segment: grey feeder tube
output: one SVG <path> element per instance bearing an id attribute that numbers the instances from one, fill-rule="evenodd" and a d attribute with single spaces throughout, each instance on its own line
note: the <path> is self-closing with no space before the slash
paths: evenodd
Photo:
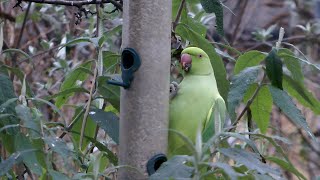
<path id="1" fill-rule="evenodd" d="M 162 153 L 166 153 L 167 149 L 167 138 L 169 103 L 169 87 L 170 63 L 171 55 L 170 51 L 171 43 L 171 0 L 123 0 L 123 15 L 122 48 L 133 48 L 139 55 L 141 60 L 141 64 L 138 70 L 134 74 L 134 78 L 131 83 L 129 89 L 121 88 L 120 109 L 120 140 L 119 155 L 120 165 L 126 165 L 134 167 L 143 173 L 143 175 L 130 168 L 119 168 L 119 180 L 132 179 L 147 179 L 147 164 L 149 160 Z"/>

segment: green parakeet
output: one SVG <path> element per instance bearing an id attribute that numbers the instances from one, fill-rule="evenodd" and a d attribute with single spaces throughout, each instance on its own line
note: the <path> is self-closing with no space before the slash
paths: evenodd
<path id="1" fill-rule="evenodd" d="M 201 126 L 203 138 L 204 142 L 216 133 L 221 132 L 223 127 L 226 114 L 226 108 L 225 103 L 218 91 L 215 77 L 209 57 L 202 49 L 195 47 L 188 47 L 182 51 L 180 63 L 182 67 L 186 72 L 183 79 L 179 85 L 179 89 L 174 97 L 170 100 L 169 128 L 177 131 L 185 135 L 194 142 L 197 132 L 198 127 Z M 188 150 L 186 144 L 175 132 L 169 131 L 168 143 L 168 156 L 183 154 L 190 154 L 190 150 Z"/>

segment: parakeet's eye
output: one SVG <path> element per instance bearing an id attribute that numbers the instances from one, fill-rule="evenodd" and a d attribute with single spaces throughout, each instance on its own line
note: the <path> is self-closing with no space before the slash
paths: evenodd
<path id="1" fill-rule="evenodd" d="M 198 57 L 201 58 L 202 58 L 202 54 L 199 54 Z"/>

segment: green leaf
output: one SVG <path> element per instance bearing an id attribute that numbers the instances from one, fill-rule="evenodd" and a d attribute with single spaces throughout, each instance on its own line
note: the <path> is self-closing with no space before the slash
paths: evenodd
<path id="1" fill-rule="evenodd" d="M 224 36 L 223 13 L 223 7 L 221 2 L 219 1 L 221 0 L 200 0 L 200 2 L 204 10 L 208 13 L 214 13 L 216 17 L 216 19 L 217 31 L 220 36 Z"/>
<path id="2" fill-rule="evenodd" d="M 304 175 L 299 172 L 292 164 L 287 162 L 283 160 L 278 158 L 279 157 L 267 157 L 266 160 L 272 161 L 274 163 L 278 165 L 284 170 L 288 171 L 296 175 L 298 177 L 296 178 L 301 178 L 306 180 L 306 176 L 305 178 Z"/>
<path id="3" fill-rule="evenodd" d="M 151 180 L 156 180 L 163 179 L 161 180 L 176 179 L 184 179 L 184 178 L 188 179 L 192 177 L 194 170 L 194 168 L 189 166 L 185 165 L 185 162 L 189 160 L 191 158 L 188 156 L 174 156 L 174 157 L 163 163 L 157 171 L 148 178 Z"/>
<path id="4" fill-rule="evenodd" d="M 89 116 L 93 119 L 92 120 L 98 124 L 100 128 L 102 128 L 118 145 L 119 143 L 119 119 L 117 115 L 112 112 L 106 112 L 100 109 L 93 109 L 89 112 Z"/>
<path id="5" fill-rule="evenodd" d="M 4 175 L 13 168 L 14 165 L 20 163 L 21 161 L 21 157 L 20 159 L 21 153 L 22 152 L 16 152 L 16 153 L 9 155 L 11 156 L 7 158 L 7 159 L 0 162 L 0 176 L 3 176 Z"/>
<path id="6" fill-rule="evenodd" d="M 257 154 L 261 154 L 260 153 L 256 145 L 255 146 L 255 142 L 248 138 L 243 135 L 242 135 L 238 133 L 228 132 L 223 132 L 222 131 L 221 136 L 233 137 L 240 140 L 245 142 L 246 144 L 250 146 L 253 151 Z"/>
<path id="7" fill-rule="evenodd" d="M 94 178 L 95 179 L 99 179 L 100 173 L 104 173 L 103 172 L 107 167 L 109 163 L 108 157 L 104 155 L 106 154 L 102 152 L 97 153 L 99 154 L 94 154 L 92 155 L 92 159 L 88 168 L 87 173 L 93 174 Z"/>
<path id="8" fill-rule="evenodd" d="M 203 37 L 199 34 L 194 31 L 188 26 L 182 23 L 179 23 L 176 28 L 176 33 L 180 35 L 183 39 L 190 41 L 191 45 L 198 47 L 205 51 L 208 55 L 210 59 L 214 72 L 217 82 L 217 86 L 219 91 L 221 95 L 224 99 L 225 101 L 227 100 L 227 96 L 229 89 L 229 83 L 227 79 L 226 78 L 226 70 L 224 66 L 223 62 L 221 58 L 216 52 L 210 42 Z"/>
<path id="9" fill-rule="evenodd" d="M 6 125 L 0 128 L 0 132 L 1 132 L 8 129 L 12 128 L 16 128 L 20 126 L 19 124 L 9 124 L 11 125 Z"/>
<path id="10" fill-rule="evenodd" d="M 272 107 L 273 103 L 271 94 L 267 86 L 262 86 L 257 95 L 253 101 L 250 107 L 253 119 L 257 125 L 261 132 L 261 133 L 265 134 L 269 125 L 270 120 L 270 116 L 272 109 Z"/>
<path id="11" fill-rule="evenodd" d="M 219 134 L 218 133 L 218 137 L 233 137 L 240 140 L 245 142 L 246 144 L 250 146 L 250 147 L 256 154 L 260 154 L 260 153 L 256 145 L 255 146 L 255 142 L 241 134 L 237 133 L 229 132 L 223 132 Z M 213 137 L 205 144 L 204 145 L 203 150 L 204 148 L 204 152 L 208 151 L 216 141 L 217 137 L 217 135 Z"/>
<path id="12" fill-rule="evenodd" d="M 280 55 L 282 56 L 280 57 L 285 58 L 298 58 L 299 61 L 310 66 L 311 66 L 319 71 L 320 71 L 320 66 L 309 62 L 309 61 L 306 60 L 292 55 L 286 54 L 285 53 Z"/>
<path id="13" fill-rule="evenodd" d="M 289 117 L 292 122 L 299 127 L 303 128 L 307 133 L 313 140 L 317 140 L 316 139 L 308 125 L 305 118 L 303 116 L 300 111 L 295 105 L 291 98 L 286 92 L 272 86 L 269 86 L 269 89 L 272 95 L 273 101 L 282 111 L 285 115 Z"/>
<path id="14" fill-rule="evenodd" d="M 260 173 L 263 174 L 269 174 L 280 175 L 280 173 L 278 170 L 271 167 L 264 163 L 262 163 L 260 158 L 259 155 L 254 153 L 248 152 L 244 150 L 236 148 L 219 148 L 218 151 L 232 159 L 244 165 L 251 170 L 255 170 Z"/>
<path id="15" fill-rule="evenodd" d="M 104 152 L 106 153 L 108 158 L 112 164 L 116 166 L 117 164 L 118 166 L 118 159 L 116 155 L 111 151 L 108 148 L 108 147 L 98 141 L 93 138 L 86 136 L 84 136 L 84 138 L 90 141 L 90 142 L 94 144 L 94 146 L 98 148 L 100 150 L 98 151 Z M 75 134 L 80 135 L 80 132 L 70 131 Z"/>
<path id="16" fill-rule="evenodd" d="M 280 54 L 278 53 L 280 58 L 282 58 L 286 66 L 291 73 L 291 77 L 299 83 L 303 83 L 304 79 L 304 76 L 302 70 L 301 64 L 299 59 L 293 56 L 286 56 L 288 55 L 281 56 L 284 54 L 280 53 Z"/>
<path id="17" fill-rule="evenodd" d="M 255 67 L 250 67 L 245 69 L 231 79 L 231 86 L 230 91 L 228 97 L 228 110 L 232 121 L 236 120 L 236 114 L 235 112 L 236 108 L 239 104 L 243 98 L 243 97 L 250 85 L 257 81 L 256 80 L 256 79 L 261 68 L 261 66 L 253 66 Z"/>
<path id="18" fill-rule="evenodd" d="M 219 168 L 223 170 L 230 178 L 232 180 L 237 180 L 239 176 L 240 177 L 244 175 L 241 174 L 236 172 L 230 165 L 226 163 L 217 162 L 215 163 L 209 163 L 210 166 L 215 168 Z"/>
<path id="19" fill-rule="evenodd" d="M 41 133 L 40 120 L 33 117 L 32 115 L 29 107 L 20 104 L 15 107 L 15 109 L 17 114 L 20 119 L 22 120 L 23 124 L 24 127 L 28 128 L 28 133 L 30 134 L 31 138 L 39 138 L 41 137 Z"/>
<path id="20" fill-rule="evenodd" d="M 203 37 L 207 36 L 206 35 L 207 30 L 205 26 L 201 23 L 199 21 L 195 21 L 194 19 L 189 16 L 188 15 L 187 9 L 185 7 L 182 11 L 181 18 L 181 23 L 185 24 L 191 28 L 189 29 L 191 29 Z"/>
<path id="21" fill-rule="evenodd" d="M 118 160 L 117 156 L 104 145 L 101 143 L 97 141 L 92 138 L 89 138 L 89 139 L 100 151 L 105 152 L 106 152 L 107 155 L 106 155 L 110 161 L 113 165 L 118 165 Z"/>
<path id="22" fill-rule="evenodd" d="M 8 153 L 13 153 L 17 151 L 15 151 L 14 142 L 14 136 L 7 133 L 0 133 L 0 137 L 3 145 L 5 149 Z"/>
<path id="23" fill-rule="evenodd" d="M 38 174 L 36 175 L 41 175 L 42 173 L 42 168 L 37 158 L 37 155 L 35 151 L 24 154 L 22 154 L 21 157 L 23 161 L 26 165 L 32 172 Z M 32 143 L 29 138 L 24 135 L 20 133 L 18 133 L 15 137 L 15 147 L 16 151 L 23 151 L 27 150 L 32 149 L 38 150 Z"/>
<path id="24" fill-rule="evenodd" d="M 77 84 L 77 81 L 83 81 L 86 79 L 87 79 L 88 74 L 81 69 L 84 68 L 88 68 L 88 70 L 91 66 L 92 61 L 87 61 L 74 69 L 74 70 L 68 73 L 60 88 L 60 92 L 65 90 L 68 89 L 79 87 Z M 67 101 L 69 97 L 73 95 L 73 93 L 70 93 L 65 95 L 57 97 L 56 101 L 55 103 L 58 108 L 62 108 L 60 107 Z"/>
<path id="25" fill-rule="evenodd" d="M 70 178 L 69 178 L 65 175 L 57 171 L 53 170 L 48 170 L 49 173 L 53 180 L 70 180 Z"/>
<path id="26" fill-rule="evenodd" d="M 103 64 L 106 72 L 112 74 L 116 72 L 116 68 L 119 67 L 119 66 L 121 55 L 110 51 L 102 51 L 103 55 Z"/>
<path id="27" fill-rule="evenodd" d="M 266 66 L 266 71 L 267 75 L 270 80 L 272 85 L 282 90 L 283 89 L 282 84 L 283 69 L 282 68 L 282 62 L 278 55 L 277 54 L 276 49 L 273 48 L 268 55 L 265 60 Z"/>
<path id="28" fill-rule="evenodd" d="M 51 107 L 54 111 L 58 113 L 66 125 L 66 121 L 64 115 L 62 113 L 55 105 L 48 101 L 40 98 L 27 98 L 27 100 L 35 101 L 37 102 L 44 103 Z"/>
<path id="29" fill-rule="evenodd" d="M 24 74 L 21 70 L 20 68 L 15 68 L 5 65 L 1 65 L 0 67 L 2 70 L 2 68 L 7 70 L 8 71 L 9 71 L 19 78 L 19 79 L 22 85 L 24 78 Z M 28 97 L 30 97 L 34 96 L 34 94 L 28 83 L 26 83 L 27 93 Z"/>
<path id="30" fill-rule="evenodd" d="M 59 50 L 61 50 L 63 47 L 70 46 L 80 43 L 85 42 L 92 43 L 91 38 L 87 37 L 82 37 L 80 38 L 74 39 L 60 46 Z"/>
<path id="31" fill-rule="evenodd" d="M 266 56 L 266 55 L 259 51 L 255 51 L 249 51 L 245 53 L 238 57 L 238 58 L 235 65 L 234 69 L 234 73 L 235 75 L 242 71 L 244 69 L 248 67 L 256 66 L 260 64 L 260 62 L 264 60 Z"/>
<path id="32" fill-rule="evenodd" d="M 15 105 L 12 103 L 9 104 L 5 107 L 1 105 L 6 102 L 10 99 L 12 99 L 16 97 L 16 94 L 15 96 L 13 85 L 8 76 L 7 76 L 0 74 L 0 100 L 1 108 L 6 108 L 0 110 L 1 113 L 4 113 L 5 111 L 9 113 L 13 113 Z"/>
<path id="33" fill-rule="evenodd" d="M 5 118 L 12 116 L 16 116 L 13 114 L 0 114 L 0 120 L 4 118 Z"/>
<path id="34" fill-rule="evenodd" d="M 70 94 L 78 92 L 82 92 L 90 94 L 89 93 L 89 91 L 81 87 L 74 87 L 76 88 L 72 88 L 66 89 L 62 91 L 58 92 L 58 93 L 51 96 L 49 96 L 44 99 L 49 100 L 50 100 L 54 98 L 56 98 L 60 96 L 68 96 Z"/>
<path id="35" fill-rule="evenodd" d="M 9 48 L 11 49 L 7 49 L 3 51 L 2 50 L 2 54 L 9 53 L 17 53 L 21 54 L 28 59 L 29 59 L 30 62 L 32 62 L 32 58 L 26 53 L 23 51 L 19 49 Z"/>
<path id="36" fill-rule="evenodd" d="M 16 96 L 14 92 L 13 84 L 12 83 L 8 76 L 6 76 L 2 74 L 0 74 L 0 106 L 0 113 L 3 114 L 15 114 L 15 112 Z M 15 124 L 19 123 L 19 120 L 14 116 L 8 116 L 10 117 L 2 118 L 1 119 L 0 124 L 2 125 L 6 125 Z M 15 134 L 15 132 L 19 129 L 15 128 L 11 128 L 6 131 L 10 134 Z"/>
<path id="37" fill-rule="evenodd" d="M 47 154 L 45 154 L 44 149 L 46 148 L 45 145 L 45 144 L 42 138 L 37 138 L 39 139 L 30 139 L 32 143 L 33 147 L 36 151 L 35 152 L 37 159 L 38 162 L 42 169 L 42 172 L 47 169 Z"/>
<path id="38" fill-rule="evenodd" d="M 72 129 L 74 132 L 78 132 L 79 134 L 77 134 L 73 133 L 73 138 L 79 145 L 80 140 L 80 133 L 82 128 L 83 118 L 84 111 L 80 111 L 82 110 L 82 107 L 80 107 L 76 109 L 75 114 L 73 118 L 73 122 L 74 120 L 75 122 L 72 128 Z M 89 115 L 87 118 L 86 127 L 84 131 L 84 135 L 90 137 L 94 137 L 96 129 L 96 124 Z M 85 150 L 87 146 L 89 143 L 88 139 L 84 139 L 82 145 L 81 150 Z"/>
<path id="39" fill-rule="evenodd" d="M 67 145 L 62 139 L 55 137 L 45 137 L 44 139 L 45 143 L 49 146 L 51 150 L 61 155 L 65 160 L 69 158 L 69 157 L 73 157 L 74 155 L 73 151 L 69 149 Z"/>
<path id="40" fill-rule="evenodd" d="M 81 66 L 76 69 L 79 71 L 80 73 L 80 71 L 89 75 L 94 75 L 92 71 L 88 68 L 82 67 Z"/>
<path id="41" fill-rule="evenodd" d="M 102 77 L 98 77 L 98 90 L 99 94 L 103 96 L 103 98 L 107 101 L 115 108 L 120 112 L 120 87 L 118 86 L 111 85 L 107 83 L 108 77 L 104 76 L 100 76 Z"/>
<path id="42" fill-rule="evenodd" d="M 319 114 L 320 114 L 320 103 L 318 99 L 309 91 L 306 88 L 306 86 L 300 83 L 299 83 L 290 77 L 286 75 L 285 74 L 283 80 L 284 78 L 283 85 L 285 90 L 293 97 L 299 101 L 299 103 L 300 103 L 306 107 L 310 108 L 314 113 Z"/>
<path id="43" fill-rule="evenodd" d="M 235 54 L 237 55 L 235 56 L 239 56 L 243 54 L 240 52 L 240 51 L 233 47 L 231 47 L 231 45 L 221 43 L 217 42 L 211 42 L 211 43 L 216 45 L 221 46 L 225 49 L 226 49 Z"/>
<path id="44" fill-rule="evenodd" d="M 265 139 L 266 140 L 270 142 L 268 143 L 271 143 L 275 149 L 279 154 L 281 154 L 282 157 L 286 159 L 289 164 L 290 162 L 290 161 L 287 156 L 287 153 L 284 152 L 282 148 L 275 140 L 279 140 L 284 142 L 283 138 L 279 137 L 271 137 L 258 133 L 260 134 L 254 133 L 247 133 L 245 134 L 250 134 L 250 136 L 254 136 Z"/>
<path id="45" fill-rule="evenodd" d="M 95 38 L 91 38 L 92 41 L 96 46 L 97 47 L 101 48 L 102 47 L 104 43 L 109 43 L 107 42 L 113 39 L 111 38 L 115 35 L 117 35 L 117 33 L 121 32 L 122 28 L 122 25 L 119 25 L 115 27 L 109 31 L 105 32 L 101 37 Z"/>

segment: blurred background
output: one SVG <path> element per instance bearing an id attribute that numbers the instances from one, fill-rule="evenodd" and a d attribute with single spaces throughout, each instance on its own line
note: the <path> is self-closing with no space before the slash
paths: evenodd
<path id="1" fill-rule="evenodd" d="M 34 3 L 30 6 L 24 2 L 18 7 L 13 8 L 17 1 L 13 0 L 0 0 L 0 18 L 4 23 L 4 50 L 10 48 L 18 48 L 31 55 L 32 63 L 23 58 L 15 56 L 4 59 L 5 64 L 22 69 L 36 97 L 43 97 L 58 93 L 64 75 L 80 63 L 94 58 L 98 55 L 94 46 L 87 43 L 81 43 L 59 49 L 60 45 L 78 37 L 94 37 L 96 32 L 96 22 L 94 13 L 95 5 L 90 6 L 80 14 L 78 8 Z M 320 20 L 320 1 L 314 0 L 224 0 L 223 2 L 226 7 L 224 11 L 224 28 L 226 36 L 225 40 L 218 36 L 215 30 L 214 16 L 207 16 L 200 21 L 208 27 L 207 38 L 220 43 L 229 42 L 231 46 L 242 52 L 253 50 L 268 52 L 278 39 L 280 26 L 285 29 L 284 46 L 304 55 L 310 62 L 319 66 Z M 279 109 L 274 108 L 271 123 L 275 128 L 271 133 L 288 138 L 289 142 L 281 145 L 289 155 L 290 159 L 299 170 L 310 179 L 320 176 L 320 147 L 312 143 L 306 134 L 288 121 L 285 116 L 280 115 Z M 102 15 L 104 31 L 114 30 L 105 43 L 104 48 L 118 54 L 121 46 L 121 28 L 114 29 L 122 24 L 121 12 L 117 10 L 111 5 L 105 5 Z M 311 67 L 304 66 L 303 70 L 305 77 L 305 86 L 320 100 L 320 73 Z M 318 138 L 320 135 L 320 117 L 310 110 L 298 105 L 302 111 L 314 133 Z M 224 57 L 224 62 L 230 77 L 234 64 L 233 54 L 221 49 L 220 55 Z M 46 118 L 54 121 L 58 121 L 50 106 L 43 106 L 41 110 Z M 82 94 L 77 94 L 67 102 L 71 105 L 74 104 L 85 103 L 87 96 Z M 74 109 L 64 105 L 63 110 L 67 117 L 73 117 Z M 13 85 L 19 90 L 22 84 L 16 80 Z M 87 87 L 91 87 L 91 79 L 85 81 Z M 288 173 L 286 179 L 296 179 Z M 271 148 L 269 153 L 274 154 L 275 150 Z M 29 12 L 27 19 L 25 19 L 25 12 Z M 195 11 L 201 7 L 195 6 Z"/>

